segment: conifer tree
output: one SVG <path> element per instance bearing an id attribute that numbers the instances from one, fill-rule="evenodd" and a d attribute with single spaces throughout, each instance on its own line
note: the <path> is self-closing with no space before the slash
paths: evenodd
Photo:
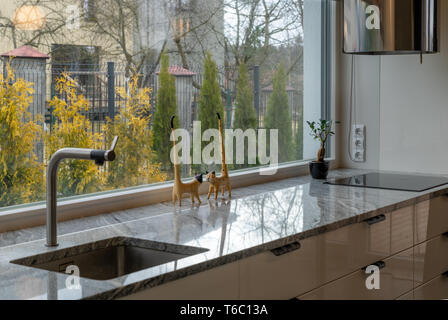
<path id="1" fill-rule="evenodd" d="M 203 78 L 198 104 L 199 110 L 199 120 L 201 123 L 201 135 L 208 129 L 218 129 L 218 125 L 217 112 L 224 116 L 224 107 L 221 95 L 221 91 L 218 80 L 218 70 L 215 62 L 210 53 L 207 53 L 204 63 Z M 195 172 L 202 172 L 211 169 L 205 166 L 193 165 L 192 168 Z M 202 149 L 211 142 L 202 142 Z"/>
<path id="2" fill-rule="evenodd" d="M 249 79 L 247 67 L 244 63 L 241 63 L 239 67 L 239 76 L 237 86 L 236 106 L 235 113 L 235 117 L 233 125 L 233 129 L 240 129 L 244 131 L 251 129 L 256 130 L 258 125 L 257 120 L 257 116 L 256 111 L 254 106 L 254 102 L 253 91 L 250 84 Z M 248 160 L 247 150 L 248 148 L 247 141 L 245 141 L 245 146 L 244 150 L 245 158 L 245 165 L 241 165 L 235 164 L 233 167 L 236 169 L 240 169 L 248 166 L 247 160 Z M 234 145 L 234 156 L 236 153 L 236 145 Z"/>
<path id="3" fill-rule="evenodd" d="M 162 169 L 171 172 L 173 168 L 170 157 L 170 151 L 173 143 L 170 140 L 171 131 L 170 120 L 173 115 L 176 115 L 175 126 L 179 128 L 179 121 L 176 94 L 175 77 L 169 73 L 169 57 L 167 54 L 163 54 L 161 61 L 161 69 L 159 75 L 159 86 L 157 96 L 156 110 L 154 115 L 153 122 L 154 149 L 157 156 L 157 161 L 161 163 Z"/>
<path id="4" fill-rule="evenodd" d="M 273 90 L 268 102 L 267 110 L 265 118 L 265 129 L 278 129 L 278 150 L 279 154 L 278 156 L 279 162 L 284 162 L 291 161 L 293 157 L 293 151 L 294 147 L 292 129 L 292 123 L 288 98 L 286 90 L 286 75 L 285 70 L 282 64 L 280 64 L 279 68 L 273 79 Z"/>
<path id="5" fill-rule="evenodd" d="M 204 64 L 203 82 L 199 99 L 199 121 L 201 121 L 202 133 L 206 130 L 212 128 L 218 129 L 218 123 L 216 113 L 224 114 L 224 108 L 221 94 L 221 90 L 218 81 L 218 72 L 217 67 L 210 53 L 207 54 Z"/>
<path id="6" fill-rule="evenodd" d="M 237 93 L 236 102 L 235 117 L 233 127 L 236 129 L 241 129 L 244 131 L 248 129 L 257 129 L 257 118 L 256 111 L 254 105 L 253 92 L 250 85 L 248 74 L 247 66 L 242 62 L 239 67 L 239 76 L 237 86 Z"/>

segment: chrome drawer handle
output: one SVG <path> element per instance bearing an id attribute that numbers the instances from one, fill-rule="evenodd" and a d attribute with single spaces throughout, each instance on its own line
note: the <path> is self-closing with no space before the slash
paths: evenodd
<path id="1" fill-rule="evenodd" d="M 380 261 L 376 262 L 368 266 L 375 266 L 379 268 L 377 269 L 381 269 L 380 270 L 385 268 L 386 267 L 386 263 L 383 261 Z M 367 266 L 363 268 L 364 271 L 369 267 Z"/>
<path id="2" fill-rule="evenodd" d="M 364 220 L 368 225 L 373 225 L 382 222 L 386 220 L 386 216 L 384 214 L 371 218 Z"/>
<path id="3" fill-rule="evenodd" d="M 271 251 L 275 256 L 279 256 L 284 255 L 291 252 L 298 250 L 301 248 L 301 245 L 298 241 L 291 243 L 281 247 L 273 249 Z"/>

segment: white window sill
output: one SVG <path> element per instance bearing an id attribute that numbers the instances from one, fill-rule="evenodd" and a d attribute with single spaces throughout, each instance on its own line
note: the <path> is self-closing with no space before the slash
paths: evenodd
<path id="1" fill-rule="evenodd" d="M 140 207 L 171 200 L 173 182 L 120 190 L 114 192 L 94 194 L 80 197 L 76 197 L 58 202 L 58 221 L 64 221 L 134 208 Z M 238 188 L 290 178 L 309 174 L 308 165 L 309 161 L 305 162 L 296 162 L 280 165 L 275 175 L 260 175 L 260 169 L 253 169 L 230 173 L 232 188 Z M 45 203 L 39 203 L 34 205 L 28 205 L 12 207 L 0 212 L 0 233 L 10 231 L 33 227 L 45 224 L 46 218 L 46 207 Z M 208 193 L 208 184 L 204 183 L 199 190 L 202 195 Z M 334 159 L 329 159 L 332 169 L 334 169 L 335 163 Z"/>

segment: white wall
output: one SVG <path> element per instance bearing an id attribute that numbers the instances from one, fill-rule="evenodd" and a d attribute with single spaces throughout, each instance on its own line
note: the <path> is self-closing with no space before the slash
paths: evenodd
<path id="1" fill-rule="evenodd" d="M 357 94 L 358 98 L 357 109 L 358 114 L 356 122 L 367 125 L 367 162 L 363 164 L 355 164 L 349 160 L 346 149 L 347 144 L 348 124 L 348 97 L 350 85 L 350 55 L 341 57 L 343 65 L 340 90 L 340 116 L 343 122 L 342 132 L 339 136 L 338 153 L 341 166 L 400 171 L 448 174 L 448 19 L 448 1 L 441 1 L 441 34 L 439 39 L 441 44 L 440 54 L 426 55 L 422 66 L 418 55 L 394 56 L 355 56 L 358 71 Z"/>

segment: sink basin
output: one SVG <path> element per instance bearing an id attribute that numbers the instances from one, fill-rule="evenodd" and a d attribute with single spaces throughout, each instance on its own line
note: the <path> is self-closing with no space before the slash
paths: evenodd
<path id="1" fill-rule="evenodd" d="M 118 237 L 110 239 L 104 240 L 79 246 L 49 252 L 12 261 L 11 263 L 32 267 L 65 274 L 68 266 L 78 266 L 80 273 L 80 277 L 98 280 L 109 280 L 133 273 L 141 270 L 171 262 L 208 251 L 207 249 L 178 245 L 125 237 Z"/>

